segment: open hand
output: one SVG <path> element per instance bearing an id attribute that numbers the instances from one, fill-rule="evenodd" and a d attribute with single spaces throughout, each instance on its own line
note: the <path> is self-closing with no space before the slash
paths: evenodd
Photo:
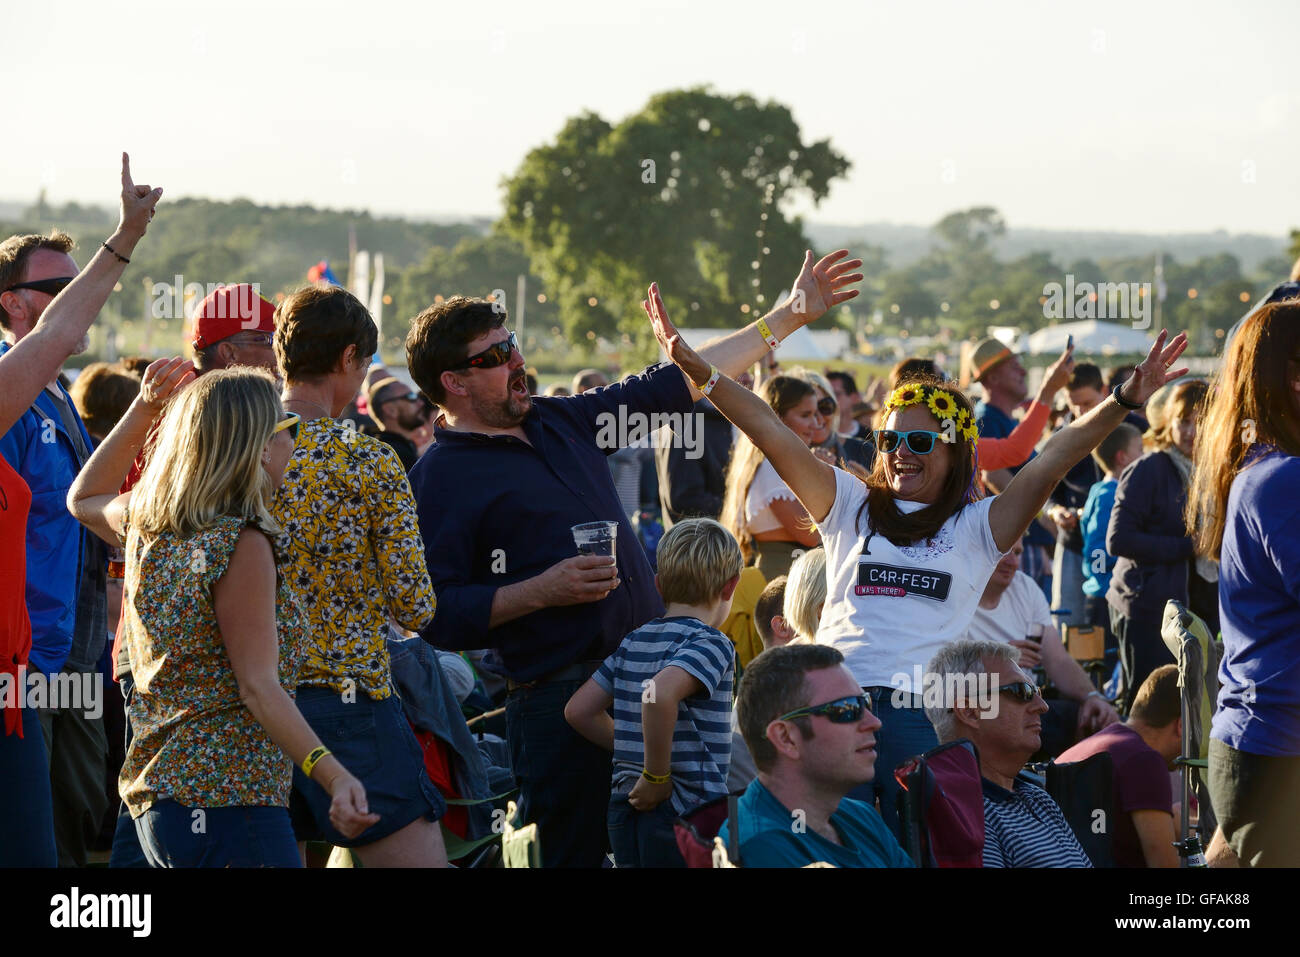
<path id="1" fill-rule="evenodd" d="M 1168 382 L 1185 375 L 1190 369 L 1184 367 L 1171 371 L 1170 367 L 1184 351 L 1188 345 L 1186 333 L 1180 333 L 1166 345 L 1167 330 L 1162 329 L 1147 356 L 1121 388 L 1120 393 L 1131 403 L 1145 403 L 1157 390 Z"/>
<path id="2" fill-rule="evenodd" d="M 155 207 L 163 193 L 162 187 L 152 188 L 148 185 L 136 185 L 133 181 L 130 170 L 128 153 L 123 152 L 122 157 L 122 171 L 121 176 L 122 186 L 119 228 L 124 229 L 138 237 L 143 236 L 154 214 Z"/>
<path id="3" fill-rule="evenodd" d="M 657 339 L 670 359 L 697 388 L 706 385 L 711 374 L 711 366 L 690 347 L 671 323 L 656 283 L 652 283 L 648 290 L 648 299 L 641 303 L 650 320 Z"/>
<path id="4" fill-rule="evenodd" d="M 192 381 L 196 375 L 192 361 L 177 357 L 154 360 L 146 369 L 141 383 L 140 399 L 156 416 L 162 412 L 170 398 Z"/>
<path id="5" fill-rule="evenodd" d="M 838 261 L 849 254 L 848 249 L 840 249 L 827 255 L 814 263 L 812 250 L 807 250 L 801 270 L 795 281 L 790 298 L 785 304 L 798 319 L 801 325 L 812 322 L 831 308 L 858 296 L 859 290 L 845 288 L 863 279 L 863 273 L 849 273 L 862 265 L 862 259 L 853 259 L 843 262 Z"/>

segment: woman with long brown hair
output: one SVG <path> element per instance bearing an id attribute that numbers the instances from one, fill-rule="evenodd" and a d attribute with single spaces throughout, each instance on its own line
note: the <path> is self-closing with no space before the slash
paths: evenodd
<path id="1" fill-rule="evenodd" d="M 885 822 L 895 828 L 893 766 L 938 744 L 923 707 L 924 666 L 945 643 L 965 635 L 996 562 L 1019 540 L 1063 475 L 1122 420 L 1126 407 L 1137 407 L 1159 386 L 1187 371 L 1169 369 L 1187 345 L 1183 334 L 1168 343 L 1162 330 L 1143 365 L 1106 401 L 1055 435 L 995 499 L 981 499 L 975 485 L 977 433 L 969 400 L 958 390 L 931 378 L 905 382 L 887 400 L 883 426 L 873 434 L 878 454 L 868 481 L 824 463 L 760 399 L 711 368 L 685 343 L 670 322 L 658 290 L 652 287 L 646 310 L 666 354 L 763 453 L 819 527 L 826 550 L 828 590 L 817 633 L 817 642 L 837 646 L 855 677 L 876 703 L 873 709 L 884 725 L 877 734 L 875 790 Z"/>
<path id="2" fill-rule="evenodd" d="M 1220 669 L 1221 686 L 1209 745 L 1209 784 L 1212 802 L 1226 841 L 1248 866 L 1300 866 L 1300 831 L 1294 819 L 1294 797 L 1300 790 L 1300 311 L 1300 301 L 1269 304 L 1245 321 L 1229 346 L 1213 383 L 1196 450 L 1196 465 L 1185 516 L 1199 556 L 1220 561 L 1218 587 L 1224 654 Z"/>
<path id="3" fill-rule="evenodd" d="M 796 550 L 816 547 L 821 541 L 805 510 L 756 445 L 742 432 L 735 444 L 726 474 L 727 488 L 719 522 L 732 533 L 740 544 L 746 563 L 754 562 L 768 581 L 788 573 Z M 817 405 L 817 392 L 809 382 L 790 376 L 776 376 L 763 382 L 756 391 L 783 423 L 808 447 L 823 424 Z"/>

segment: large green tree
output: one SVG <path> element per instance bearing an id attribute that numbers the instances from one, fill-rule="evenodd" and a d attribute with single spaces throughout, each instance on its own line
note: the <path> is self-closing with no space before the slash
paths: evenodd
<path id="1" fill-rule="evenodd" d="M 790 201 L 802 196 L 819 202 L 850 164 L 825 141 L 805 143 L 788 107 L 746 95 L 724 96 L 703 87 L 657 94 L 640 111 L 615 125 L 590 112 L 570 119 L 552 142 L 531 151 L 507 182 L 503 228 L 521 241 L 537 275 L 556 298 L 565 332 L 574 341 L 589 339 L 588 333 L 612 339 L 622 333 L 647 346 L 652 339 L 639 303 L 650 280 L 660 281 L 670 313 L 685 326 L 743 321 L 742 307 L 762 313 L 799 264 L 807 244 L 802 222 L 785 212 Z"/>

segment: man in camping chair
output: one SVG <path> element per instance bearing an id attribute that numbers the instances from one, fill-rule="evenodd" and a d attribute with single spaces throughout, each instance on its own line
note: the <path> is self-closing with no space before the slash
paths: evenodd
<path id="1" fill-rule="evenodd" d="M 875 761 L 875 731 L 882 725 L 870 711 L 869 701 L 834 647 L 795 644 L 768 648 L 751 662 L 740 682 L 736 708 L 740 725 L 758 772 L 738 803 L 740 867 L 802 867 L 819 862 L 839 867 L 911 867 L 911 861 L 872 806 L 846 797 L 857 785 L 872 781 Z M 729 832 L 725 824 L 719 835 L 726 845 Z"/>
<path id="2" fill-rule="evenodd" d="M 1033 682 L 1018 666 L 1019 649 L 1000 641 L 962 640 L 946 644 L 929 664 L 925 682 L 945 691 L 943 696 L 926 694 L 926 711 L 941 744 L 965 737 L 977 747 L 981 765 L 985 827 L 984 867 L 1092 867 L 1091 861 L 1077 841 L 1058 805 L 1044 790 L 1016 777 L 1026 762 L 1040 747 L 1041 717 L 1048 709 Z"/>

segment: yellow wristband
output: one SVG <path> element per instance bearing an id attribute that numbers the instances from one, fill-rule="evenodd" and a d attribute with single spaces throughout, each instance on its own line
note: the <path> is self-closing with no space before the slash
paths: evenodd
<path id="1" fill-rule="evenodd" d="M 322 758 L 333 753 L 323 746 L 319 746 L 308 754 L 302 763 L 301 768 L 305 776 L 310 779 L 315 766 Z"/>
<path id="2" fill-rule="evenodd" d="M 705 385 L 697 387 L 703 396 L 708 396 L 721 378 L 723 374 L 715 366 L 711 366 L 711 374 Z"/>
<path id="3" fill-rule="evenodd" d="M 757 320 L 757 329 L 766 341 L 770 350 L 776 350 L 780 344 L 780 340 L 775 336 L 764 319 L 761 318 Z"/>
<path id="4" fill-rule="evenodd" d="M 651 774 L 648 770 L 642 769 L 642 777 L 653 784 L 661 784 L 668 783 L 671 778 L 671 771 L 662 775 Z"/>

